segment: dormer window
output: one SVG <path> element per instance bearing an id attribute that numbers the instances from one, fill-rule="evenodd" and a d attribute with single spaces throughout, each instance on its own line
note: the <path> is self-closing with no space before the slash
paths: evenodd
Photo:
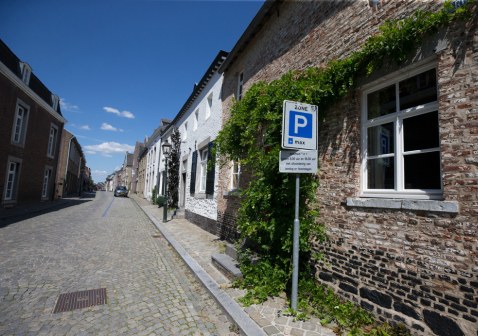
<path id="1" fill-rule="evenodd" d="M 59 97 L 57 95 L 53 94 L 52 94 L 51 98 L 52 102 L 52 108 L 56 111 L 57 111 L 59 102 Z"/>
<path id="2" fill-rule="evenodd" d="M 24 62 L 20 62 L 20 68 L 21 72 L 22 80 L 26 85 L 30 85 L 29 84 L 31 73 L 31 68 L 28 64 Z"/>
<path id="3" fill-rule="evenodd" d="M 238 76 L 237 79 L 237 85 L 236 100 L 239 101 L 242 99 L 243 93 L 244 75 L 242 71 Z"/>
<path id="4" fill-rule="evenodd" d="M 206 112 L 205 117 L 206 120 L 210 117 L 212 108 L 213 96 L 212 92 L 207 98 Z"/>

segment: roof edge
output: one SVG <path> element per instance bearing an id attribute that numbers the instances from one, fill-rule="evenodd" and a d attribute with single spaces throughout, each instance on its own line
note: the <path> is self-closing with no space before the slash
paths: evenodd
<path id="1" fill-rule="evenodd" d="M 220 73 L 219 70 L 221 66 L 226 59 L 229 53 L 225 51 L 220 50 L 203 76 L 197 85 L 195 85 L 193 91 L 184 104 L 178 113 L 169 125 L 168 124 L 162 133 L 163 134 L 170 130 L 176 123 L 184 114 L 189 107 L 190 107 L 192 103 L 203 90 L 208 83 L 212 76 L 215 72 Z"/>
<path id="2" fill-rule="evenodd" d="M 278 8 L 283 1 L 284 0 L 266 0 L 253 19 L 230 52 L 228 56 L 219 69 L 220 73 L 226 72 L 238 57 L 245 47 L 261 28 L 274 9 Z"/>

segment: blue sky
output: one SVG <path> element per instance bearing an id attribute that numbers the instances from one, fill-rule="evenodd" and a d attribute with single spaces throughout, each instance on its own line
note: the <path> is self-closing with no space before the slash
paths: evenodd
<path id="1" fill-rule="evenodd" d="M 174 118 L 192 91 L 195 82 L 200 80 L 219 50 L 230 51 L 262 5 L 263 1 L 193 1 L 133 0 L 0 0 L 0 37 L 21 60 L 30 64 L 32 70 L 49 89 L 61 98 L 63 115 L 68 121 L 65 128 L 76 135 L 86 154 L 87 165 L 91 168 L 94 182 L 104 181 L 105 176 L 121 166 L 126 150 L 132 152 L 136 141 L 143 141 L 159 124 L 161 118 Z"/>

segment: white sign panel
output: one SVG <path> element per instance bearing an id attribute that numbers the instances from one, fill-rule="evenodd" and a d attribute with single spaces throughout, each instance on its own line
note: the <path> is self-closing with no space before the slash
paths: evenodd
<path id="1" fill-rule="evenodd" d="M 317 106 L 308 104 L 284 100 L 283 109 L 282 142 L 282 148 L 289 149 L 298 149 L 317 150 Z"/>
<path id="2" fill-rule="evenodd" d="M 279 172 L 284 173 L 317 173 L 318 165 L 317 154 L 317 150 L 281 150 L 280 153 Z"/>

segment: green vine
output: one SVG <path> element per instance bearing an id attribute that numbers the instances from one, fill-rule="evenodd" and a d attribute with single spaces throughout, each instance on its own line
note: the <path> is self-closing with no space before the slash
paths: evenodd
<path id="1" fill-rule="evenodd" d="M 331 61 L 325 68 L 310 68 L 303 71 L 291 71 L 271 83 L 260 82 L 253 84 L 241 100 L 233 103 L 230 117 L 217 137 L 216 148 L 224 161 L 239 160 L 251 176 L 248 186 L 241 193 L 241 203 L 237 220 L 237 228 L 247 248 L 241 260 L 241 267 L 244 277 L 240 285 L 248 290 L 242 301 L 247 304 L 261 302 L 289 288 L 291 269 L 292 231 L 295 183 L 294 176 L 279 173 L 278 164 L 282 125 L 282 106 L 285 99 L 318 105 L 320 113 L 324 114 L 328 107 L 349 93 L 359 79 L 368 76 L 381 66 L 384 60 L 391 60 L 401 64 L 410 57 L 410 53 L 416 50 L 426 36 L 433 33 L 457 20 L 466 20 L 471 14 L 476 1 L 468 1 L 465 6 L 456 10 L 450 2 L 445 3 L 443 9 L 435 13 L 419 11 L 402 20 L 387 21 L 381 26 L 378 34 L 369 38 L 362 47 L 345 58 Z M 315 279 L 309 268 L 311 240 L 322 241 L 326 239 L 324 227 L 316 223 L 318 215 L 315 195 L 319 182 L 317 176 L 312 174 L 303 174 L 301 178 L 300 201 L 300 243 L 301 277 L 308 281 Z M 332 314 L 339 309 L 327 309 L 328 317 L 343 327 L 355 328 L 360 324 L 371 323 L 366 314 L 331 299 L 331 294 L 319 295 L 316 291 L 315 295 L 333 303 L 334 307 L 339 306 L 344 316 L 358 316 L 356 324 L 348 322 L 338 314 Z M 309 302 L 307 306 L 311 307 L 318 304 Z M 312 290 L 307 282 L 308 293 Z"/>

